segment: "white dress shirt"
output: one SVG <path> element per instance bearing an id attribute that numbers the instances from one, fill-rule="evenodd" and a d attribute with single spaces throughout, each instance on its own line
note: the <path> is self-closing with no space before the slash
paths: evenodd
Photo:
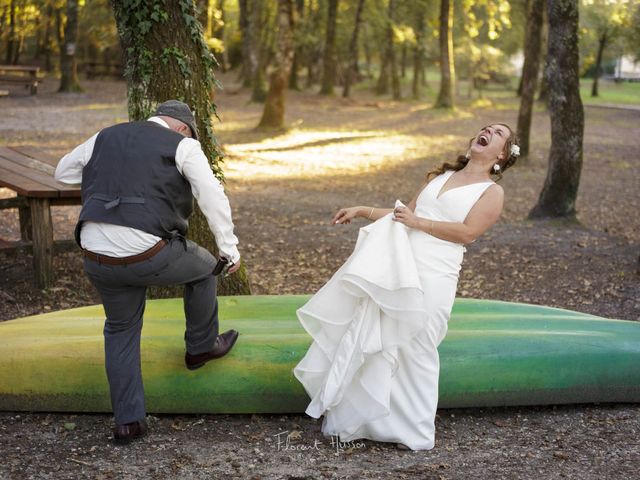
<path id="1" fill-rule="evenodd" d="M 186 137 L 178 144 L 175 157 L 176 167 L 182 176 L 190 183 L 192 193 L 205 216 L 209 226 L 214 235 L 221 254 L 236 264 L 241 258 L 237 248 L 238 240 L 234 233 L 234 229 L 229 202 L 221 183 L 213 174 L 206 157 L 197 140 Z M 80 239 L 82 247 L 95 253 L 115 257 L 124 257 L 139 254 L 150 248 L 159 241 L 161 237 L 133 228 L 111 224 L 92 222 L 83 222 Z M 60 160 L 54 174 L 56 180 L 69 184 L 80 184 L 82 180 L 82 171 L 91 158 L 98 133 L 95 134 Z M 148 119 L 169 129 L 166 122 L 157 117 L 152 117 Z"/>

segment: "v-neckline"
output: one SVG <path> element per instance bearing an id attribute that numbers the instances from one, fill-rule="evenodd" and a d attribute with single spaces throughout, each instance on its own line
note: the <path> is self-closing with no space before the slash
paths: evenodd
<path id="1" fill-rule="evenodd" d="M 469 186 L 474 185 L 489 183 L 495 183 L 490 180 L 482 182 L 476 182 L 472 183 L 451 188 L 447 190 L 443 191 L 449 181 L 455 173 L 455 171 L 449 170 L 452 172 L 440 187 L 436 195 L 436 200 L 438 200 L 445 194 L 451 191 Z"/>

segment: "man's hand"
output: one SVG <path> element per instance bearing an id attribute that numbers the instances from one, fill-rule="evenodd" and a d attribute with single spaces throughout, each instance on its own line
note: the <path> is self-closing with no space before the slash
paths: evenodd
<path id="1" fill-rule="evenodd" d="M 239 270 L 241 265 L 241 260 L 239 259 L 236 263 L 231 265 L 228 270 L 227 272 L 228 274 L 232 274 Z"/>

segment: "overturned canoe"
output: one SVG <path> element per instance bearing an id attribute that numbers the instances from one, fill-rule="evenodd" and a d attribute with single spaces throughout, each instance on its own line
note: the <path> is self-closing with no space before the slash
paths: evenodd
<path id="1" fill-rule="evenodd" d="M 441 357 L 440 407 L 458 407 L 603 402 L 640 402 L 640 322 L 612 320 L 560 309 L 495 301 L 458 299 L 455 304 L 446 339 L 439 348 Z M 153 413 L 252 413 L 304 412 L 308 401 L 306 393 L 293 376 L 292 371 L 312 341 L 297 321 L 295 311 L 309 296 L 244 296 L 220 298 L 221 330 L 235 328 L 240 331 L 240 339 L 230 354 L 193 372 L 184 367 L 184 314 L 181 300 L 154 300 L 147 303 L 142 339 L 142 364 L 147 410 Z M 111 412 L 104 366 L 102 329 L 104 316 L 102 306 L 92 306 L 28 317 L 0 323 L 0 410 Z"/>

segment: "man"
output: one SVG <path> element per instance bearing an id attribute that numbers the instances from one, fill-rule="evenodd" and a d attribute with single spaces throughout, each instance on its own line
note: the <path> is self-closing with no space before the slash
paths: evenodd
<path id="1" fill-rule="evenodd" d="M 124 123 L 105 128 L 62 158 L 55 172 L 55 178 L 62 182 L 82 185 L 82 207 L 74 236 L 84 252 L 84 270 L 100 294 L 106 314 L 104 331 L 106 368 L 115 420 L 114 439 L 115 443 L 127 443 L 146 434 L 144 396 L 140 364 L 140 338 L 147 286 L 183 284 L 186 322 L 186 366 L 190 369 L 199 368 L 210 360 L 222 357 L 232 348 L 239 334 L 233 329 L 218 335 L 218 313 L 216 295 L 215 256 L 185 238 L 194 197 L 205 216 L 218 244 L 221 256 L 228 261 L 230 274 L 241 266 L 229 203 L 221 184 L 214 176 L 198 141 L 194 116 L 187 105 L 177 100 L 170 100 L 159 105 L 154 115 L 146 121 Z"/>

